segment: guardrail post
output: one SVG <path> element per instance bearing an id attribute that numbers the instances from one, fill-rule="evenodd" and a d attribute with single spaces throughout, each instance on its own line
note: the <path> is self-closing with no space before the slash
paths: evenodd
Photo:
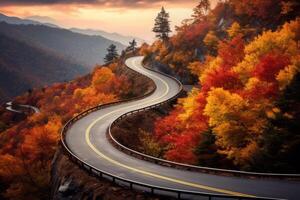
<path id="1" fill-rule="evenodd" d="M 112 182 L 115 183 L 115 177 L 112 177 Z"/>
<path id="2" fill-rule="evenodd" d="M 209 200 L 213 199 L 211 198 L 213 197 L 209 195 Z"/>
<path id="3" fill-rule="evenodd" d="M 131 181 L 130 183 L 130 189 L 132 190 L 133 189 L 133 185 Z"/>
<path id="4" fill-rule="evenodd" d="M 153 196 L 154 192 L 154 188 L 151 188 L 151 193 Z"/>
<path id="5" fill-rule="evenodd" d="M 89 175 L 92 176 L 91 167 L 90 166 L 86 166 L 88 167 L 87 170 Z"/>
<path id="6" fill-rule="evenodd" d="M 177 198 L 180 199 L 181 199 L 181 192 L 178 192 L 177 194 Z"/>

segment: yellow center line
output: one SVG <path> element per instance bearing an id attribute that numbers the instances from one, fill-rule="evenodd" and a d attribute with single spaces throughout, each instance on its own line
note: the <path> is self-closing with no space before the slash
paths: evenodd
<path id="1" fill-rule="evenodd" d="M 122 110 L 127 109 L 131 107 L 134 107 L 156 101 L 166 96 L 169 91 L 169 87 L 165 81 L 158 77 L 155 78 L 158 78 L 167 87 L 166 91 L 163 95 L 156 99 L 154 99 L 138 104 L 115 110 L 102 116 L 98 118 L 90 124 L 86 130 L 85 134 L 85 138 L 88 145 L 96 154 L 115 165 L 119 166 L 132 171 L 156 178 L 184 185 L 215 192 L 226 194 L 239 196 L 246 197 L 254 197 L 256 196 L 241 193 L 223 189 L 221 189 L 200 184 L 198 184 L 177 179 L 165 176 L 135 168 L 124 164 L 117 161 L 105 155 L 101 152 L 94 146 L 90 140 L 90 133 L 92 128 L 97 122 L 101 120 L 107 116 Z M 147 72 L 145 73 L 149 75 L 154 76 Z"/>

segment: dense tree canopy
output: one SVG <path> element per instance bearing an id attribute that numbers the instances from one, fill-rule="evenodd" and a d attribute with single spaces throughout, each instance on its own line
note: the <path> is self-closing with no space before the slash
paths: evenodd
<path id="1" fill-rule="evenodd" d="M 299 75 L 300 63 L 299 57 L 300 23 L 297 12 L 299 8 L 294 1 L 231 1 L 220 2 L 214 9 L 210 10 L 206 1 L 202 1 L 195 9 L 195 15 L 193 19 L 184 21 L 181 26 L 175 28 L 177 33 L 170 38 L 169 45 L 156 41 L 153 45 L 145 47 L 142 52 L 148 57 L 167 66 L 180 77 L 198 77 L 194 83 L 199 85 L 189 93 L 187 97 L 179 100 L 174 110 L 166 117 L 156 120 L 154 134 L 157 142 L 163 151 L 162 157 L 169 160 L 193 164 L 208 165 L 216 167 L 233 167 L 237 169 L 264 171 L 267 162 L 268 170 L 296 172 L 300 164 L 290 159 L 284 159 L 280 151 L 285 152 L 284 155 L 299 153 L 299 148 L 295 148 L 294 144 L 298 144 L 299 140 L 296 128 L 291 129 L 287 126 L 298 127 L 292 123 L 299 114 L 299 107 L 292 111 L 283 110 L 283 104 L 287 90 L 292 91 L 297 90 L 295 80 Z M 289 101 L 296 101 L 298 95 L 294 93 L 288 97 Z M 271 152 L 278 156 L 278 162 L 274 162 L 274 157 Z M 289 143 L 292 137 L 295 142 Z M 275 152 L 272 145 L 278 148 Z M 280 123 L 280 119 L 284 121 L 284 124 Z"/>

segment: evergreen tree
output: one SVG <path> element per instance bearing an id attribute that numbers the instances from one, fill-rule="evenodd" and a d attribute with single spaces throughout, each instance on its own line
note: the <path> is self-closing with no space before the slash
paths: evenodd
<path id="1" fill-rule="evenodd" d="M 166 12 L 163 6 L 160 12 L 156 18 L 155 20 L 155 24 L 153 29 L 154 30 L 152 31 L 156 33 L 156 37 L 164 41 L 168 40 L 169 38 L 169 33 L 171 32 L 170 28 L 169 13 Z"/>
<path id="2" fill-rule="evenodd" d="M 205 20 L 205 18 L 208 13 L 210 9 L 210 1 L 208 0 L 200 0 L 199 4 L 195 7 L 193 11 L 194 11 L 193 15 L 191 16 L 194 18 L 195 22 L 197 22 Z"/>
<path id="3" fill-rule="evenodd" d="M 108 52 L 105 57 L 104 59 L 105 63 L 108 63 L 113 61 L 119 57 L 116 46 L 113 44 L 112 44 L 107 48 L 107 52 Z"/>
<path id="4" fill-rule="evenodd" d="M 130 43 L 129 41 L 129 45 L 126 50 L 127 52 L 131 51 L 135 51 L 136 49 L 137 43 L 134 38 Z"/>

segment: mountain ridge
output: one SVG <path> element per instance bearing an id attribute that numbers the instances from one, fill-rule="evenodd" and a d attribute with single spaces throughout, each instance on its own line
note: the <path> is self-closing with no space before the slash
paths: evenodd
<path id="1" fill-rule="evenodd" d="M 37 25 L 45 25 L 50 27 L 59 28 L 60 28 L 60 27 L 54 24 L 50 23 L 42 23 L 38 21 L 29 19 L 22 19 L 18 17 L 3 15 L 5 14 L 0 13 L 0 22 L 5 22 L 9 24 L 22 25 L 20 24 L 30 25 L 28 24 Z"/>
<path id="2" fill-rule="evenodd" d="M 92 36 L 92 35 L 101 36 L 114 41 L 118 41 L 123 44 L 125 45 L 129 45 L 127 44 L 134 39 L 135 39 L 138 44 L 139 45 L 140 45 L 146 42 L 146 41 L 138 37 L 130 36 L 126 36 L 115 32 L 111 33 L 103 30 L 87 29 L 73 28 L 68 29 L 73 32 L 79 33 Z"/>
<path id="3" fill-rule="evenodd" d="M 1 76 L 0 83 L 1 103 L 13 97 L 25 92 L 30 89 L 42 87 L 57 82 L 61 82 L 70 80 L 82 74 L 87 73 L 87 69 L 80 65 L 58 55 L 20 41 L 8 36 L 0 33 L 0 48 L 2 49 L 0 53 L 0 68 Z"/>
<path id="4" fill-rule="evenodd" d="M 91 36 L 101 36 L 109 40 L 116 41 L 114 42 L 119 42 L 124 45 L 128 45 L 128 43 L 134 39 L 136 40 L 139 45 L 140 45 L 146 42 L 146 41 L 138 37 L 123 35 L 119 33 L 113 32 L 115 33 L 111 33 L 103 30 L 90 29 L 86 29 L 76 28 L 75 27 L 71 28 L 67 28 L 57 25 L 53 22 L 47 22 L 42 20 L 43 16 L 33 16 L 25 18 L 21 18 L 12 16 L 8 16 L 1 13 L 0 14 L 0 22 L 5 22 L 9 24 L 22 25 L 43 25 L 48 26 L 54 28 L 64 29 L 69 30 L 75 33 L 78 33 Z"/>
<path id="5" fill-rule="evenodd" d="M 4 22 L 0 22 L 0 33 L 17 39 L 18 40 L 29 43 L 34 46 L 41 48 L 47 49 L 49 51 L 57 52 L 57 53 L 82 65 L 86 66 L 87 69 L 91 69 L 97 64 L 103 64 L 103 59 L 106 53 L 106 48 L 112 44 L 116 45 L 119 51 L 123 50 L 126 47 L 120 43 L 112 41 L 100 36 L 90 36 L 72 32 L 66 29 L 62 29 L 50 27 L 43 25 L 22 24 L 18 25 L 10 24 Z"/>

